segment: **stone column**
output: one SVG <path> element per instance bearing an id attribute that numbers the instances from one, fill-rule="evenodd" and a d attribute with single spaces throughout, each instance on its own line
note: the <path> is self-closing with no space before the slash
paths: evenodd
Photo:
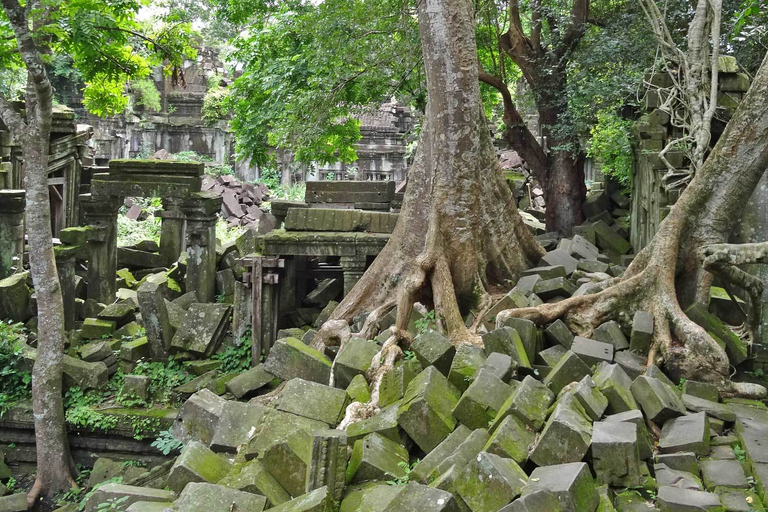
<path id="1" fill-rule="evenodd" d="M 4 279 L 14 273 L 21 270 L 24 245 L 24 224 L 25 190 L 0 190 L 0 279 Z"/>
<path id="2" fill-rule="evenodd" d="M 215 226 L 217 218 L 216 214 L 221 208 L 222 198 L 209 191 L 194 193 L 180 206 L 186 217 L 186 243 L 187 265 L 185 282 L 187 292 L 194 291 L 200 302 L 213 302 L 215 294 L 216 248 Z"/>
<path id="3" fill-rule="evenodd" d="M 185 216 L 181 209 L 183 199 L 167 197 L 162 199 L 164 210 L 155 214 L 161 217 L 161 226 L 160 253 L 165 256 L 168 265 L 172 265 L 179 257 L 184 250 L 185 228 L 184 230 Z"/>
<path id="4" fill-rule="evenodd" d="M 69 331 L 75 328 L 76 298 L 76 285 L 75 262 L 80 248 L 76 246 L 60 246 L 54 248 L 58 275 L 63 300 L 64 314 L 64 322 L 65 330 Z"/>
<path id="5" fill-rule="evenodd" d="M 345 477 L 347 466 L 347 436 L 346 432 L 338 430 L 313 431 L 312 451 L 306 479 L 306 493 L 327 485 L 329 490 L 335 501 L 341 501 L 345 483 Z"/>
<path id="6" fill-rule="evenodd" d="M 89 194 L 83 194 L 80 199 L 85 223 L 95 228 L 88 242 L 89 255 L 88 272 L 88 290 L 87 297 L 95 300 L 100 303 L 109 304 L 115 300 L 116 289 L 117 253 L 117 215 L 122 202 L 120 198 L 111 196 L 93 196 Z"/>
<path id="7" fill-rule="evenodd" d="M 343 271 L 344 283 L 344 296 L 346 296 L 360 279 L 364 273 L 366 268 L 366 256 L 356 255 L 354 256 L 342 256 L 340 259 L 340 263 Z"/>

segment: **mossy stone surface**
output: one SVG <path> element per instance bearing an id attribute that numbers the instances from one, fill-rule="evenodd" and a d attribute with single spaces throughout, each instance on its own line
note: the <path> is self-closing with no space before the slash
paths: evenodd
<path id="1" fill-rule="evenodd" d="M 372 482 L 363 484 L 349 486 L 344 497 L 341 502 L 339 512 L 381 512 L 386 509 L 389 504 L 403 489 L 403 486 L 395 486 L 380 482 Z"/>
<path id="2" fill-rule="evenodd" d="M 453 415 L 458 421 L 471 429 L 486 428 L 494 419 L 506 401 L 512 394 L 512 388 L 506 384 L 490 371 L 484 370 L 479 373 L 472 383 L 461 396 L 453 411 Z"/>
<path id="3" fill-rule="evenodd" d="M 335 383 L 338 386 L 343 388 L 347 387 L 355 376 L 363 374 L 368 370 L 375 356 L 381 349 L 377 344 L 357 338 L 351 338 L 344 346 L 335 358 L 333 368 Z"/>
<path id="4" fill-rule="evenodd" d="M 528 478 L 524 471 L 512 460 L 482 451 L 461 473 L 455 483 L 454 488 L 464 502 L 470 507 L 473 512 L 496 512 L 501 508 L 508 504 L 521 493 L 527 482 Z"/>
<path id="5" fill-rule="evenodd" d="M 265 371 L 285 381 L 298 377 L 302 379 L 325 384 L 329 382 L 331 370 L 331 362 L 324 354 L 313 348 L 306 346 L 300 339 L 291 337 L 277 340 L 275 344 L 271 349 L 269 355 L 263 364 Z"/>
<path id="6" fill-rule="evenodd" d="M 450 370 L 448 376 L 448 380 L 459 390 L 463 392 L 470 386 L 479 370 L 486 358 L 483 349 L 476 345 L 467 343 L 459 346 L 452 361 Z"/>
<path id="7" fill-rule="evenodd" d="M 286 383 L 285 387 L 280 393 L 277 409 L 314 420 L 321 421 L 333 426 L 339 423 L 344 416 L 346 407 L 349 402 L 349 398 L 345 390 L 331 387 L 320 383 L 308 381 L 299 378 L 295 378 Z"/>
<path id="8" fill-rule="evenodd" d="M 523 464 L 527 461 L 530 448 L 534 442 L 536 437 L 535 432 L 528 427 L 514 415 L 509 415 L 503 419 L 494 431 L 484 449 L 484 451 L 514 460 L 517 464 Z"/>
<path id="9" fill-rule="evenodd" d="M 378 480 L 386 480 L 403 479 L 407 475 L 408 463 L 408 451 L 401 445 L 379 434 L 371 434 L 355 442 L 346 472 L 346 480 L 347 484 Z"/>
<path id="10" fill-rule="evenodd" d="M 191 440 L 186 446 L 174 464 L 168 476 L 168 487 L 175 492 L 180 493 L 189 482 L 201 482 L 216 483 L 226 476 L 230 468 L 229 463 L 200 442 Z"/>
<path id="11" fill-rule="evenodd" d="M 351 424 L 347 429 L 348 443 L 352 443 L 372 433 L 379 433 L 393 441 L 400 442 L 400 432 L 398 426 L 398 413 L 401 402 L 397 402 L 381 409 L 378 413 L 371 417 Z"/>
<path id="12" fill-rule="evenodd" d="M 379 401 L 381 407 L 385 407 L 402 399 L 409 384 L 423 369 L 421 363 L 415 359 L 398 361 L 395 366 L 394 370 L 387 372 L 383 378 L 379 388 Z"/>
<path id="13" fill-rule="evenodd" d="M 247 492 L 264 496 L 267 498 L 267 505 L 271 507 L 277 505 L 290 501 L 291 497 L 270 474 L 256 458 L 248 462 L 235 464 L 227 475 L 223 479 L 219 481 L 219 485 Z"/>
<path id="14" fill-rule="evenodd" d="M 352 402 L 367 403 L 371 398 L 369 386 L 365 378 L 362 374 L 359 374 L 354 377 L 346 388 L 346 392 Z"/>

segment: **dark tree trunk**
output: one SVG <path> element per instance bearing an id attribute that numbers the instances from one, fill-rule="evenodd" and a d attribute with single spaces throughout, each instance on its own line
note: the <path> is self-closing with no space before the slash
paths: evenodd
<path id="1" fill-rule="evenodd" d="M 455 344 L 482 342 L 465 326 L 463 315 L 471 309 L 482 311 L 490 305 L 489 287 L 506 279 L 516 279 L 521 271 L 545 253 L 524 224 L 499 166 L 483 112 L 479 88 L 472 2 L 468 0 L 422 0 L 418 7 L 421 36 L 429 96 L 421 142 L 409 178 L 404 204 L 395 230 L 389 242 L 360 281 L 339 306 L 313 342 L 315 346 L 344 342 L 349 336 L 348 322 L 360 311 L 372 311 L 361 334 L 367 337 L 374 332 L 378 318 L 397 306 L 397 319 L 394 333 L 374 361 L 370 377 L 374 382 L 374 408 L 376 400 L 378 380 L 402 353 L 398 345 L 409 343 L 407 325 L 414 301 L 432 302 Z"/>

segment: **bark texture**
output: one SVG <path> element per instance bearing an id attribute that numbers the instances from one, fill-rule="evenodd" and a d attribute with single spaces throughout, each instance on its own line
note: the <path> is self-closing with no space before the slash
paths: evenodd
<path id="1" fill-rule="evenodd" d="M 29 248 L 31 273 L 36 293 L 38 310 L 38 356 L 33 368 L 32 379 L 33 408 L 36 440 L 37 474 L 35 483 L 28 495 L 28 506 L 33 507 L 40 496 L 49 496 L 76 486 L 72 473 L 72 460 L 70 456 L 64 415 L 62 390 L 63 357 L 66 340 L 63 303 L 53 249 L 48 184 L 48 160 L 52 113 L 53 92 L 39 51 L 32 37 L 24 8 L 15 0 L 2 0 L 3 9 L 14 30 L 19 51 L 28 71 L 28 82 L 24 120 L 17 114 L 5 98 L 0 98 L 0 115 L 7 126 L 14 130 L 22 142 L 26 196 L 26 224 Z"/>
<path id="2" fill-rule="evenodd" d="M 506 279 L 516 279 L 520 271 L 539 260 L 544 251 L 524 224 L 497 161 L 480 98 L 472 3 L 468 0 L 421 0 L 418 11 L 429 98 L 422 135 L 397 226 L 389 242 L 357 285 L 338 307 L 312 343 L 317 347 L 327 344 L 342 344 L 350 337 L 348 323 L 358 312 L 371 311 L 361 333 L 365 339 L 373 336 L 383 315 L 397 307 L 397 317 L 394 333 L 374 359 L 370 374 L 374 398 L 371 408 L 375 409 L 380 378 L 402 354 L 400 348 L 411 340 L 406 328 L 415 301 L 432 304 L 454 343 L 482 343 L 464 323 L 463 314 L 470 309 L 482 311 L 491 305 L 489 290 Z"/>
<path id="3" fill-rule="evenodd" d="M 672 377 L 716 382 L 726 392 L 752 394 L 765 391 L 730 382 L 731 369 L 725 352 L 705 331 L 686 316 L 683 310 L 695 300 L 708 294 L 712 276 L 704 266 L 720 263 L 726 258 L 730 264 L 738 264 L 745 257 L 735 250 L 725 257 L 723 247 L 715 245 L 725 243 L 744 206 L 768 165 L 768 55 L 743 102 L 710 155 L 661 225 L 654 239 L 636 258 L 621 278 L 604 282 L 605 289 L 597 294 L 575 297 L 558 303 L 502 312 L 498 317 L 501 321 L 510 316 L 530 318 L 539 324 L 551 322 L 560 317 L 578 334 L 589 336 L 595 327 L 609 319 L 627 323 L 638 309 L 652 313 L 655 319 L 654 342 L 648 361 L 659 363 L 662 359 L 666 369 Z M 758 249 L 742 250 L 752 258 L 763 258 Z"/>

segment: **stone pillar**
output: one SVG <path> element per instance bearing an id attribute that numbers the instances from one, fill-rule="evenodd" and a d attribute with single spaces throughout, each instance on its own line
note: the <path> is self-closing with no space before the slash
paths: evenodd
<path id="1" fill-rule="evenodd" d="M 5 278 L 16 272 L 21 271 L 24 246 L 24 224 L 25 190 L 0 190 L 0 280 Z"/>
<path id="2" fill-rule="evenodd" d="M 342 256 L 340 259 L 340 263 L 343 271 L 344 281 L 344 296 L 346 296 L 358 282 L 366 270 L 366 256 L 356 255 L 354 256 Z"/>
<path id="3" fill-rule="evenodd" d="M 347 433 L 339 430 L 323 430 L 313 432 L 312 451 L 308 468 L 306 483 L 306 493 L 328 485 L 329 492 L 337 502 L 341 500 L 345 484 L 345 475 L 347 467 Z"/>
<path id="4" fill-rule="evenodd" d="M 81 197 L 81 205 L 85 223 L 95 228 L 88 242 L 89 255 L 88 272 L 88 298 L 93 299 L 100 303 L 109 304 L 115 300 L 116 289 L 117 253 L 117 215 L 122 202 L 120 198 L 111 196 L 94 196 L 84 193 Z"/>
<path id="5" fill-rule="evenodd" d="M 233 333 L 235 345 L 240 346 L 244 342 L 245 336 L 252 329 L 253 309 L 252 290 L 248 284 L 235 279 L 235 287 L 232 327 L 231 328 Z M 248 279 L 251 279 L 249 274 Z"/>
<path id="6" fill-rule="evenodd" d="M 183 199 L 167 197 L 162 199 L 164 210 L 155 214 L 161 217 L 161 227 L 160 252 L 166 259 L 169 266 L 173 264 L 184 250 L 185 225 L 185 216 L 181 209 Z"/>
<path id="7" fill-rule="evenodd" d="M 64 325 L 66 332 L 75 328 L 76 305 L 76 283 L 75 262 L 81 247 L 73 246 L 61 246 L 54 248 L 58 276 L 62 295 L 64 311 Z"/>
<path id="8" fill-rule="evenodd" d="M 187 267 L 185 280 L 187 292 L 194 291 L 200 302 L 213 302 L 215 294 L 216 248 L 215 226 L 217 218 L 216 214 L 221 208 L 222 198 L 209 191 L 192 193 L 189 198 L 184 201 L 181 208 L 186 218 L 186 243 Z"/>

